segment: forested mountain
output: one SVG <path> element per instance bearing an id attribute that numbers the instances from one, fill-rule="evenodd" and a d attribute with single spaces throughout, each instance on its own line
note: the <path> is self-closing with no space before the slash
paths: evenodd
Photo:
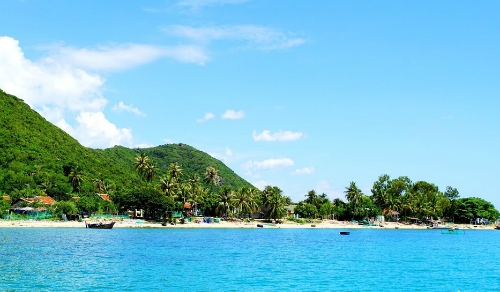
<path id="1" fill-rule="evenodd" d="M 62 130 L 46 120 L 19 98 L 0 90 L 0 193 L 16 198 L 22 196 L 30 196 L 46 194 L 53 197 L 57 200 L 66 200 L 76 193 L 86 194 L 96 192 L 96 182 L 101 181 L 116 193 L 125 192 L 141 184 L 141 180 L 134 167 L 136 156 L 143 153 L 149 156 L 150 161 L 158 167 L 156 180 L 164 174 L 171 163 L 178 163 L 183 169 L 182 175 L 187 178 L 195 174 L 202 178 L 205 170 L 209 165 L 216 168 L 221 179 L 221 185 L 239 187 L 251 185 L 218 160 L 205 153 L 187 145 L 181 144 L 164 145 L 145 149 L 130 149 L 119 146 L 104 150 L 87 148 Z M 70 182 L 70 175 L 79 176 L 82 180 L 77 190 Z"/>

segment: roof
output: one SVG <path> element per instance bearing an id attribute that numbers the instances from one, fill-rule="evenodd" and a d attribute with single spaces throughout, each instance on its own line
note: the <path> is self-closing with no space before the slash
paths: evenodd
<path id="1" fill-rule="evenodd" d="M 399 212 L 398 212 L 394 210 L 392 210 L 384 209 L 383 212 L 383 214 L 398 215 L 399 215 Z"/>
<path id="2" fill-rule="evenodd" d="M 49 196 L 36 196 L 35 199 L 38 199 L 42 203 L 47 205 L 51 205 L 56 203 L 56 201 L 54 199 Z"/>
<path id="3" fill-rule="evenodd" d="M 105 201 L 111 202 L 111 200 L 108 194 L 98 194 L 99 198 L 100 197 Z"/>
<path id="4" fill-rule="evenodd" d="M 191 207 L 191 203 L 187 202 L 185 203 L 184 204 L 184 208 L 187 209 L 191 209 L 192 205 Z"/>
<path id="5" fill-rule="evenodd" d="M 2 196 L 2 199 L 6 201 L 9 201 L 11 199 L 10 196 Z"/>
<path id="6" fill-rule="evenodd" d="M 80 198 L 78 197 L 72 197 L 72 199 L 76 202 L 78 202 Z"/>

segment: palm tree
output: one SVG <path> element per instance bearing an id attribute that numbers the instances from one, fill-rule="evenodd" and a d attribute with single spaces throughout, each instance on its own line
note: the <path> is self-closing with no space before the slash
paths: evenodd
<path id="1" fill-rule="evenodd" d="M 151 163 L 147 163 L 144 168 L 143 175 L 147 182 L 151 182 L 157 175 L 158 168 L 155 164 Z"/>
<path id="2" fill-rule="evenodd" d="M 69 182 L 72 186 L 73 187 L 73 191 L 80 191 L 81 183 L 84 181 L 83 176 L 83 175 L 80 168 L 78 167 L 76 167 L 72 169 L 68 176 Z"/>
<path id="3" fill-rule="evenodd" d="M 183 206 L 190 198 L 192 189 L 190 184 L 186 182 L 184 182 L 180 184 L 178 195 L 180 198 L 182 202 Z"/>
<path id="4" fill-rule="evenodd" d="M 208 189 L 205 188 L 199 184 L 197 184 L 193 187 L 190 199 L 190 202 L 192 202 L 194 206 L 194 213 L 196 214 L 198 210 L 198 204 L 200 204 L 204 202 L 206 194 L 208 193 Z"/>
<path id="5" fill-rule="evenodd" d="M 234 198 L 234 193 L 232 189 L 228 186 L 223 186 L 220 190 L 218 194 L 218 198 L 219 204 L 217 207 L 217 211 L 224 216 L 225 215 L 228 217 L 232 215 L 231 212 L 231 208 Z"/>
<path id="6" fill-rule="evenodd" d="M 97 193 L 103 193 L 104 183 L 104 181 L 102 179 L 98 178 L 94 179 L 93 178 L 93 183 L 95 188 L 96 188 Z"/>
<path id="7" fill-rule="evenodd" d="M 206 169 L 204 176 L 204 179 L 206 183 L 212 186 L 216 186 L 218 185 L 220 181 L 220 177 L 219 176 L 218 171 L 215 167 L 209 166 Z"/>
<path id="8" fill-rule="evenodd" d="M 316 205 L 316 204 L 318 197 L 315 190 L 309 190 L 307 195 L 305 196 L 307 197 L 306 202 L 310 204 Z"/>
<path id="9" fill-rule="evenodd" d="M 236 194 L 235 203 L 235 207 L 241 218 L 243 214 L 246 214 L 251 215 L 253 211 L 257 208 L 257 205 L 255 201 L 255 193 L 254 188 L 246 187 L 242 187 Z"/>
<path id="10" fill-rule="evenodd" d="M 141 178 L 143 178 L 144 173 L 146 166 L 150 163 L 150 159 L 149 158 L 145 153 L 141 153 L 141 154 L 136 156 L 135 161 L 135 169 L 138 173 Z"/>
<path id="11" fill-rule="evenodd" d="M 176 181 L 169 176 L 163 176 L 160 180 L 160 190 L 168 197 L 175 201 L 175 199 L 177 192 L 177 185 Z"/>
<path id="12" fill-rule="evenodd" d="M 350 182 L 349 188 L 348 186 L 344 192 L 346 196 L 346 199 L 353 205 L 354 213 L 356 213 L 356 211 L 362 201 L 363 195 L 362 191 L 357 187 L 355 182 Z"/>
<path id="13" fill-rule="evenodd" d="M 168 173 L 173 179 L 177 180 L 179 179 L 181 175 L 183 170 L 179 164 L 177 163 L 171 163 L 168 168 Z"/>
<path id="14" fill-rule="evenodd" d="M 267 203 L 271 195 L 274 193 L 275 189 L 274 189 L 275 187 L 270 186 L 266 186 L 262 192 L 261 193 L 261 199 L 263 207 L 266 206 Z"/>
<path id="15" fill-rule="evenodd" d="M 285 207 L 286 203 L 286 198 L 282 196 L 282 191 L 277 187 L 273 187 L 272 190 L 273 190 L 270 196 L 268 196 L 266 206 L 267 210 L 266 214 L 266 218 L 275 220 L 280 219 L 284 217 L 286 213 Z"/>

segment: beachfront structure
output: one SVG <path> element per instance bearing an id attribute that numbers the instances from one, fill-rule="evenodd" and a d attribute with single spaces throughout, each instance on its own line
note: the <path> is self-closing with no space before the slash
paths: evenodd
<path id="1" fill-rule="evenodd" d="M 11 206 L 11 209 L 14 209 L 24 207 L 35 204 L 37 203 L 42 205 L 43 207 L 47 207 L 56 203 L 54 199 L 49 196 L 34 196 L 36 197 L 28 198 L 20 198 L 14 202 Z"/>
<path id="2" fill-rule="evenodd" d="M 95 194 L 103 200 L 109 202 L 111 202 L 111 200 L 108 194 Z"/>

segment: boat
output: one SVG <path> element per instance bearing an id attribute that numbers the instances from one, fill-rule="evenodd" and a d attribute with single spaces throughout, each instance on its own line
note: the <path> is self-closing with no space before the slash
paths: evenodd
<path id="1" fill-rule="evenodd" d="M 261 224 L 257 224 L 257 227 L 261 228 L 265 227 Z"/>
<path id="2" fill-rule="evenodd" d="M 462 235 L 464 234 L 464 230 L 456 229 L 450 229 L 446 230 L 441 230 L 441 234 L 458 235 Z"/>
<path id="3" fill-rule="evenodd" d="M 350 232 L 346 231 L 340 231 L 339 234 L 342 235 L 350 235 Z"/>
<path id="4" fill-rule="evenodd" d="M 493 229 L 500 230 L 500 225 L 497 225 L 493 227 L 495 228 Z"/>
<path id="5" fill-rule="evenodd" d="M 112 229 L 114 225 L 117 222 L 113 221 L 109 223 L 96 222 L 98 223 L 86 223 L 86 228 L 103 229 Z"/>

